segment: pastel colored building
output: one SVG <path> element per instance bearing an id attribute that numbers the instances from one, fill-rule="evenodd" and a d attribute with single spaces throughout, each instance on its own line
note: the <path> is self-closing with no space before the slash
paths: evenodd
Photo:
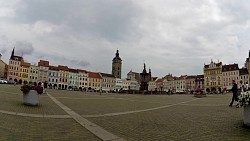
<path id="1" fill-rule="evenodd" d="M 120 89 L 121 91 L 123 87 L 123 83 L 122 79 L 118 78 L 116 78 L 115 81 L 116 81 L 115 88 L 116 92 L 120 91 Z"/>
<path id="2" fill-rule="evenodd" d="M 29 71 L 30 63 L 25 62 L 21 62 L 19 69 L 19 83 L 22 84 L 25 82 L 28 83 L 29 77 Z"/>
<path id="3" fill-rule="evenodd" d="M 32 65 L 29 67 L 29 71 L 28 78 L 29 83 L 38 83 L 39 73 L 38 75 L 39 71 L 39 67 L 34 65 Z"/>
<path id="4" fill-rule="evenodd" d="M 101 82 L 102 84 L 102 78 L 100 74 L 101 73 L 93 72 L 88 72 L 88 81 L 89 85 L 88 86 L 92 89 L 96 90 L 100 90 L 102 86 Z"/>
<path id="5" fill-rule="evenodd" d="M 140 86 L 139 88 L 139 83 L 137 81 L 133 80 L 123 80 L 123 90 L 139 90 Z"/>
<path id="6" fill-rule="evenodd" d="M 15 56 L 14 53 L 14 48 L 11 55 L 11 56 L 9 60 L 8 70 L 7 77 L 8 80 L 15 80 L 13 81 L 18 82 L 19 80 L 19 68 L 21 64 L 22 61 L 23 63 L 23 58 L 19 56 Z"/>
<path id="7" fill-rule="evenodd" d="M 48 78 L 48 83 L 51 88 L 56 89 L 58 88 L 58 83 L 57 85 L 59 78 L 59 70 L 57 66 L 49 66 L 49 68 L 48 75 L 49 73 Z"/>
<path id="8" fill-rule="evenodd" d="M 48 77 L 49 65 L 49 61 L 41 60 L 38 62 L 39 71 L 38 74 L 38 82 L 44 83 L 46 80 L 48 83 Z"/>
<path id="9" fill-rule="evenodd" d="M 101 86 L 103 91 L 108 91 L 106 92 L 110 91 L 114 91 L 116 88 L 116 81 L 115 76 L 114 76 L 111 74 L 104 73 L 100 73 L 100 74 L 102 78 L 102 84 L 101 82 L 102 86 Z"/>
<path id="10" fill-rule="evenodd" d="M 78 82 L 79 86 L 78 84 L 79 89 L 86 90 L 87 90 L 89 86 L 88 83 L 88 72 L 85 70 L 78 69 Z"/>
<path id="11" fill-rule="evenodd" d="M 238 64 L 231 64 L 227 65 L 223 65 L 222 68 L 222 77 L 223 89 L 228 90 L 230 90 L 231 89 L 233 84 L 232 85 L 232 81 L 235 80 L 236 83 L 239 84 L 240 80 L 239 73 L 239 69 Z"/>
<path id="12" fill-rule="evenodd" d="M 69 77 L 68 78 L 69 82 L 68 85 L 69 83 L 69 88 L 79 88 L 79 81 L 78 74 L 78 70 L 76 69 L 69 68 Z"/>
<path id="13" fill-rule="evenodd" d="M 244 83 L 241 83 L 245 85 L 248 84 L 249 86 L 249 73 L 247 69 L 248 68 L 243 68 L 239 69 L 239 74 L 240 80 Z"/>
<path id="14" fill-rule="evenodd" d="M 58 82 L 58 88 L 61 89 L 68 89 L 68 80 L 69 72 L 69 68 L 66 66 L 59 65 L 58 68 L 59 72 L 58 73 L 59 78 L 57 79 L 59 79 Z"/>
<path id="15" fill-rule="evenodd" d="M 153 91 L 157 90 L 156 82 L 157 78 L 158 77 L 152 77 L 150 81 L 148 83 L 148 91 Z"/>
<path id="16" fill-rule="evenodd" d="M 220 62 L 216 63 L 211 60 L 211 63 L 207 65 L 204 65 L 203 71 L 204 69 L 204 89 L 206 92 L 215 91 L 221 91 L 223 86 L 222 79 L 222 62 Z"/>

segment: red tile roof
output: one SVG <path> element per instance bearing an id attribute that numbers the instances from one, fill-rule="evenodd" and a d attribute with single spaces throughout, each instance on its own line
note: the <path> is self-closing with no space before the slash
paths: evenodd
<path id="1" fill-rule="evenodd" d="M 78 73 L 78 70 L 76 69 L 69 68 L 69 72 L 74 73 Z"/>
<path id="2" fill-rule="evenodd" d="M 58 71 L 59 70 L 58 67 L 54 66 L 49 66 L 49 70 L 53 70 Z"/>
<path id="3" fill-rule="evenodd" d="M 38 66 L 42 66 L 49 67 L 49 61 L 42 60 L 41 59 L 39 63 L 38 61 Z"/>
<path id="4" fill-rule="evenodd" d="M 58 69 L 64 71 L 68 71 L 70 69 L 66 66 L 64 66 L 58 65 Z"/>
<path id="5" fill-rule="evenodd" d="M 102 78 L 100 74 L 95 72 L 88 72 L 88 76 L 91 78 L 97 78 L 101 79 Z"/>
<path id="6" fill-rule="evenodd" d="M 30 67 L 30 63 L 25 62 L 21 62 L 21 64 L 19 65 L 26 67 Z"/>
<path id="7" fill-rule="evenodd" d="M 78 73 L 88 73 L 88 71 L 79 69 L 77 69 Z"/>

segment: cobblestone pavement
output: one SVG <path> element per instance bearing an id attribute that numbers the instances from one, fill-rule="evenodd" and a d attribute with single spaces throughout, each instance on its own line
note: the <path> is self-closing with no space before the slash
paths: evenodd
<path id="1" fill-rule="evenodd" d="M 48 93 L 63 104 L 89 121 L 101 127 L 107 131 L 126 140 L 133 141 L 140 141 L 191 140 L 189 141 L 198 140 L 222 140 L 243 141 L 250 140 L 250 129 L 243 127 L 243 108 L 228 107 L 231 98 L 231 94 L 221 95 L 211 95 L 201 98 L 196 98 L 191 95 L 136 95 L 114 94 L 104 94 L 69 91 L 57 90 L 49 90 Z M 0 140 L 87 140 L 94 141 L 100 139 L 78 123 L 72 118 L 60 107 L 52 101 L 48 95 L 44 94 L 39 96 L 39 106 L 35 107 L 26 106 L 22 104 L 22 94 L 20 90 L 20 86 L 4 85 L 0 85 Z"/>

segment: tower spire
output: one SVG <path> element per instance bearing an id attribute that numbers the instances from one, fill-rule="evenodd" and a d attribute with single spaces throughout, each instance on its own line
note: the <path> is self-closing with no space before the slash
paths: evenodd
<path id="1" fill-rule="evenodd" d="M 12 51 L 10 59 L 11 58 L 15 57 L 14 56 L 14 54 L 15 46 Z"/>

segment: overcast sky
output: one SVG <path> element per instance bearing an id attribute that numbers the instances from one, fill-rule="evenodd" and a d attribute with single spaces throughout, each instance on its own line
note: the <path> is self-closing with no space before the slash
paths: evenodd
<path id="1" fill-rule="evenodd" d="M 17 55 L 23 55 L 24 59 L 32 64 L 36 63 L 41 59 L 49 60 L 51 65 L 68 65 L 69 67 L 101 72 L 111 73 L 111 62 L 118 48 L 122 62 L 122 77 L 124 78 L 129 71 L 141 72 L 143 68 L 143 63 L 146 62 L 147 70 L 150 66 L 153 76 L 162 77 L 169 73 L 177 76 L 182 75 L 203 74 L 203 69 L 204 63 L 209 64 L 212 59 L 217 62 L 222 60 L 223 64 L 238 63 L 241 68 L 247 58 L 250 47 L 250 4 L 249 0 L 243 0 L 239 1 L 235 0 L 9 0 L 0 0 L 0 52 L 4 61 L 8 62 L 12 50 L 15 45 Z"/>

